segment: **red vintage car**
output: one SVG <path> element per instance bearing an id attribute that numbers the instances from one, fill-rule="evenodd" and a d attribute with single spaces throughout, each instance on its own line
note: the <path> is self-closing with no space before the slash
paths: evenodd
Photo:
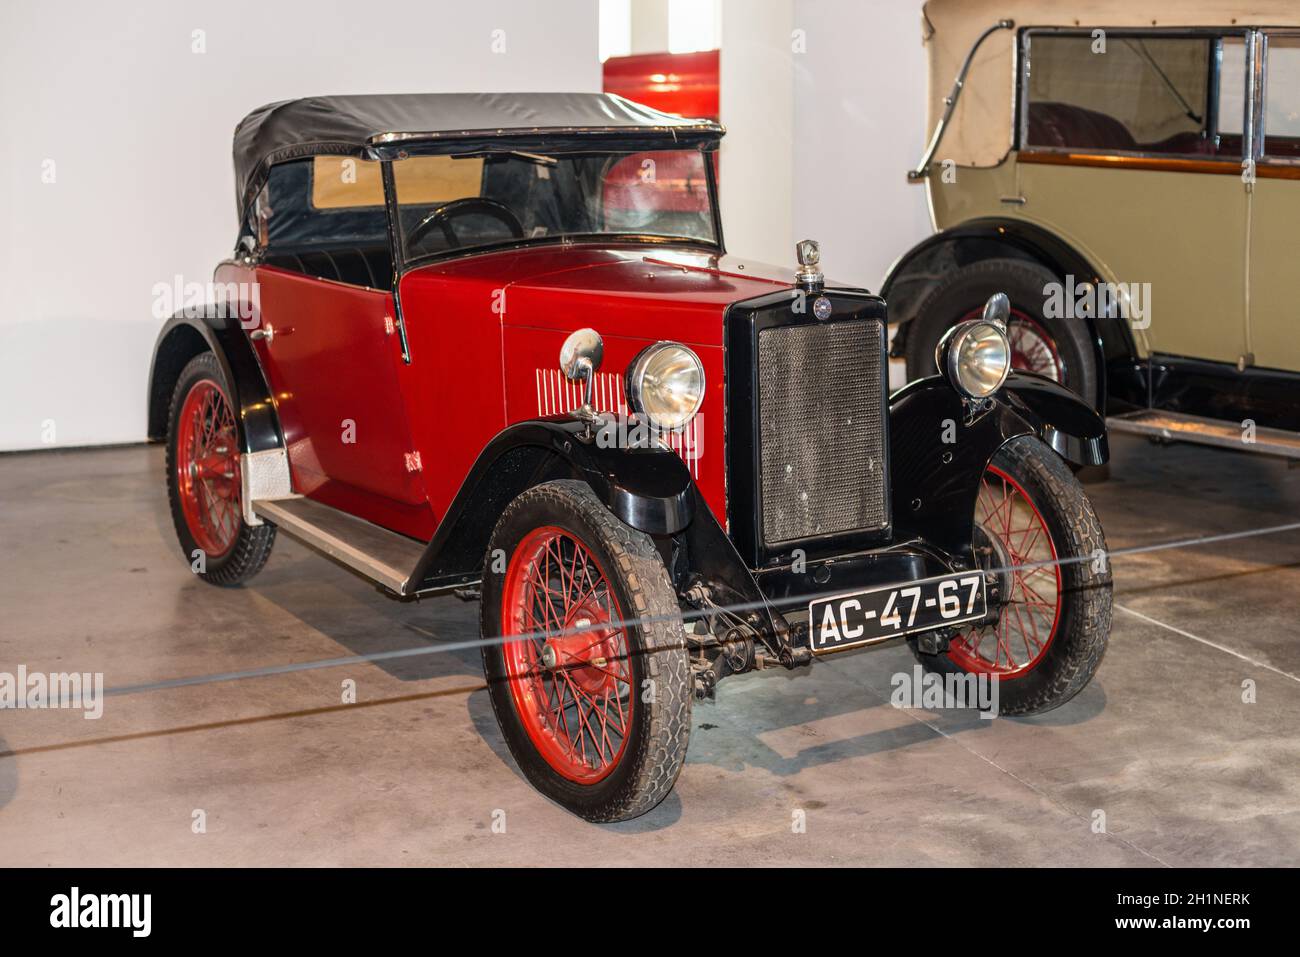
<path id="1" fill-rule="evenodd" d="M 448 593 L 480 600 L 483 662 L 500 728 L 523 773 L 545 794 L 588 820 L 613 821 L 645 813 L 672 789 L 686 754 L 693 700 L 712 695 L 720 678 L 760 668 L 803 666 L 823 655 L 904 637 L 929 670 L 998 683 L 1001 713 L 1046 711 L 1075 695 L 1096 671 L 1110 631 L 1111 584 L 1101 527 L 1069 465 L 1100 464 L 1108 456 L 1104 421 L 1056 382 L 1011 370 L 1004 295 L 941 342 L 938 374 L 888 395 L 884 301 L 862 289 L 832 287 L 818 271 L 816 243 L 800 243 L 795 271 L 738 260 L 725 253 L 711 158 L 724 131 L 714 122 L 666 115 L 610 94 L 334 96 L 277 103 L 251 113 L 234 134 L 239 233 L 235 254 L 215 270 L 216 301 L 168 320 L 158 338 L 148 389 L 150 436 L 167 442 L 167 484 L 180 547 L 199 575 L 217 586 L 244 583 L 266 563 L 278 531 L 302 540 L 400 597 Z"/>

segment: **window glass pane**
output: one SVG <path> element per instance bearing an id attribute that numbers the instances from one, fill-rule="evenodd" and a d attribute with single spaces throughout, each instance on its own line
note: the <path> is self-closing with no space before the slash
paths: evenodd
<path id="1" fill-rule="evenodd" d="M 1268 37 L 1267 67 L 1265 90 L 1264 128 L 1265 139 L 1264 152 L 1269 156 L 1300 157 L 1300 37 Z"/>
<path id="2" fill-rule="evenodd" d="M 1245 42 L 1242 38 L 1232 37 L 1222 39 L 1221 54 L 1217 128 L 1220 134 L 1236 136 L 1238 145 L 1243 128 L 1245 109 L 1246 74 L 1245 59 Z"/>
<path id="3" fill-rule="evenodd" d="M 1182 155 L 1216 154 L 1221 147 L 1207 133 L 1207 104 L 1213 39 L 1209 38 L 1158 37 L 1108 32 L 1103 39 L 1087 35 L 1031 35 L 1027 142 L 1030 146 Z"/>
<path id="4" fill-rule="evenodd" d="M 339 156 L 328 156 L 299 160 L 274 166 L 255 209 L 265 264 L 320 278 L 379 289 L 389 289 L 392 277 L 391 256 L 379 163 Z"/>
<path id="5" fill-rule="evenodd" d="M 393 163 L 405 251 L 410 258 L 465 249 L 483 248 L 529 240 L 545 241 L 566 237 L 610 236 L 649 237 L 714 242 L 713 217 L 705 163 L 711 161 L 699 150 L 667 150 L 636 153 L 592 152 L 549 156 L 521 153 L 496 153 L 474 158 L 439 158 L 447 169 L 421 182 L 403 169 L 422 160 L 418 156 Z M 473 173 L 459 174 L 462 165 Z"/>
<path id="6" fill-rule="evenodd" d="M 317 209 L 333 209 L 384 205 L 381 163 L 338 156 L 320 156 L 313 159 L 312 204 Z M 419 156 L 395 165 L 394 172 L 398 187 L 412 202 L 440 203 L 464 196 L 476 195 L 482 178 L 482 159 L 455 160 L 446 156 Z"/>

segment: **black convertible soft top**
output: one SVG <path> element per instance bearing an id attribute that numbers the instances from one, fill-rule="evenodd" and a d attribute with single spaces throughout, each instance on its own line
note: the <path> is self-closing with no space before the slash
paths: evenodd
<path id="1" fill-rule="evenodd" d="M 371 159 L 392 159 L 408 153 L 465 153 L 496 149 L 573 150 L 613 141 L 632 150 L 663 147 L 665 138 L 678 146 L 715 144 L 724 131 L 717 123 L 660 112 L 613 94 L 578 93 L 329 95 L 278 102 L 254 110 L 236 127 L 233 146 L 239 214 L 243 214 L 266 181 L 270 168 L 277 163 L 323 154 L 348 155 Z"/>

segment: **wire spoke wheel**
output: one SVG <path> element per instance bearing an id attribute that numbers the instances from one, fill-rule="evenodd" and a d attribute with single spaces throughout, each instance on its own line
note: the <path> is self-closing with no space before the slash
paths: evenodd
<path id="1" fill-rule="evenodd" d="M 507 568 L 503 594 L 502 617 L 505 637 L 519 636 L 503 645 L 506 678 L 523 726 L 537 751 L 558 774 L 579 784 L 592 784 L 605 778 L 619 764 L 627 745 L 634 704 L 628 640 L 621 609 L 599 562 L 576 535 L 549 525 L 532 531 L 520 542 Z"/>
<path id="2" fill-rule="evenodd" d="M 1024 487 L 998 466 L 988 466 L 976 503 L 977 541 L 983 543 L 988 567 L 997 575 L 1000 606 L 997 621 L 970 628 L 950 642 L 948 658 L 965 671 L 1014 678 L 1032 671 L 1044 658 L 1059 626 L 1063 594 L 1061 573 L 1056 548 L 1044 518 Z"/>
<path id="3" fill-rule="evenodd" d="M 236 427 L 231 404 L 220 386 L 211 379 L 202 379 L 194 383 L 186 395 L 179 413 L 175 464 L 177 488 L 186 525 L 195 542 L 210 558 L 223 556 L 232 549 L 240 532 L 241 522 L 239 459 Z"/>

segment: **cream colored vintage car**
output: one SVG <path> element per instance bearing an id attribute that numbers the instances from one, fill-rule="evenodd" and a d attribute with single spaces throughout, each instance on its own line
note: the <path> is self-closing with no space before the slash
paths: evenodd
<path id="1" fill-rule="evenodd" d="M 1300 258 L 1300 4 L 1277 2 L 1060 2 L 929 0 L 921 18 L 929 62 L 931 142 L 911 180 L 925 183 L 936 233 L 896 262 L 882 289 L 898 327 L 892 354 L 906 359 L 910 379 L 933 373 L 935 345 L 948 328 L 977 311 L 993 291 L 1007 292 L 1013 304 L 1011 336 L 1016 366 L 1064 383 L 1108 413 L 1111 429 L 1300 456 L 1300 327 L 1292 273 Z"/>

